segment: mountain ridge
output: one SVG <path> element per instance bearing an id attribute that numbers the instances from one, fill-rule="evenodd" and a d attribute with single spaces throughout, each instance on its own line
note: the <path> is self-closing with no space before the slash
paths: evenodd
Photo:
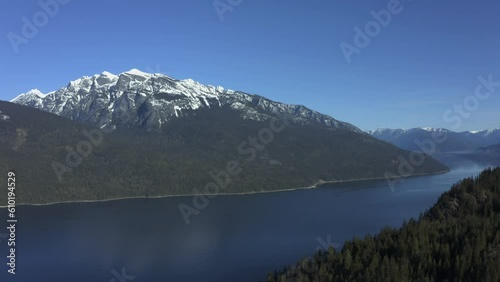
<path id="1" fill-rule="evenodd" d="M 141 127 L 147 130 L 161 130 L 162 126 L 173 119 L 192 114 L 201 108 L 220 107 L 229 107 L 236 111 L 244 118 L 260 121 L 276 115 L 284 115 L 290 122 L 301 124 L 319 125 L 335 129 L 347 129 L 362 133 L 360 129 L 349 123 L 337 120 L 332 117 L 310 109 L 302 105 L 294 105 L 276 102 L 259 95 L 224 88 L 220 86 L 205 85 L 190 79 L 179 80 L 163 74 L 158 73 L 152 74 L 134 69 L 115 75 L 106 71 L 92 76 L 85 76 L 69 82 L 66 86 L 46 94 L 42 93 L 38 90 L 31 90 L 16 97 L 11 102 L 32 107 L 56 114 L 67 118 L 98 127 L 104 126 L 111 123 L 119 124 L 124 120 L 128 121 L 123 126 L 134 126 Z"/>
<path id="2" fill-rule="evenodd" d="M 442 143 L 435 142 L 437 152 L 471 151 L 473 151 L 481 147 L 486 147 L 500 142 L 500 128 L 472 132 L 468 131 L 458 132 L 453 131 L 443 128 L 437 128 L 425 127 L 423 128 L 397 129 L 381 128 L 374 130 L 367 131 L 367 133 L 379 139 L 390 143 L 407 150 L 417 151 L 421 150 L 416 143 L 425 140 L 433 140 L 435 135 L 441 135 L 446 137 L 446 141 Z"/>
<path id="3" fill-rule="evenodd" d="M 371 135 L 384 133 L 385 132 L 406 132 L 414 130 L 424 130 L 430 132 L 447 132 L 462 133 L 466 134 L 468 133 L 480 136 L 490 135 L 500 131 L 500 126 L 497 127 L 497 128 L 481 130 L 467 131 L 453 131 L 446 128 L 432 127 L 425 127 L 403 128 L 389 128 L 383 127 L 371 130 L 367 130 L 366 132 Z"/>

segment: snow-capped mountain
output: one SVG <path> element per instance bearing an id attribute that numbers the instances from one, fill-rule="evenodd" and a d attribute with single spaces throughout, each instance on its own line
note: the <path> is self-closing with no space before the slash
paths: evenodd
<path id="1" fill-rule="evenodd" d="M 495 129 L 490 129 L 481 131 L 477 131 L 473 132 L 474 135 L 479 136 L 483 138 L 495 139 L 500 140 L 500 127 L 499 127 Z"/>
<path id="2" fill-rule="evenodd" d="M 23 93 L 11 101 L 15 103 L 31 107 L 59 115 L 69 119 L 100 127 L 111 123 L 118 124 L 143 127 L 149 130 L 161 130 L 162 125 L 174 119 L 196 113 L 197 110 L 205 108 L 229 108 L 238 112 L 243 119 L 263 120 L 275 115 L 279 114 L 290 121 L 299 124 L 321 125 L 336 129 L 345 129 L 361 132 L 358 128 L 350 124 L 336 120 L 331 117 L 309 109 L 300 105 L 292 105 L 275 102 L 260 96 L 238 91 L 229 90 L 219 86 L 204 85 L 191 79 L 178 80 L 163 74 L 156 73 L 152 74 L 133 69 L 117 75 L 107 72 L 90 76 L 86 76 L 70 82 L 67 86 L 55 91 L 45 94 L 36 89 Z"/>
<path id="3" fill-rule="evenodd" d="M 184 195 L 192 193 L 194 187 L 203 187 L 213 179 L 214 170 L 227 168 L 231 162 L 246 168 L 241 177 L 233 177 L 223 192 L 269 191 L 289 187 L 306 187 L 319 182 L 382 177 L 388 174 L 405 177 L 405 176 L 448 171 L 447 167 L 432 157 L 422 156 L 424 162 L 409 173 L 401 174 L 401 168 L 410 157 L 411 153 L 366 134 L 354 126 L 299 105 L 290 105 L 272 101 L 260 96 L 199 83 L 190 79 L 180 80 L 161 74 L 149 74 L 134 69 L 117 75 L 107 72 L 74 80 L 59 90 L 47 93 L 34 89 L 18 96 L 11 103 L 0 101 L 0 110 L 11 118 L 0 126 L 0 163 L 9 163 L 32 172 L 28 186 L 37 190 L 27 191 L 23 198 L 34 202 L 75 200 L 75 197 L 83 200 L 135 196 Z M 76 166 L 67 156 L 67 151 L 73 148 L 78 155 L 84 156 L 80 143 L 72 144 L 86 136 L 82 130 L 116 124 L 117 130 L 106 135 L 106 143 L 92 148 L 92 153 L 83 160 L 86 165 Z M 267 121 L 275 115 L 289 122 L 285 132 L 273 134 L 272 143 L 260 133 L 272 124 Z M 23 146 L 16 145 L 18 128 L 23 130 Z M 59 170 L 54 174 L 54 156 L 63 156 L 57 159 Z M 61 176 L 61 166 L 67 171 L 74 167 L 74 173 L 65 173 Z M 94 187 L 106 187 L 105 193 Z M 12 146 L 17 146 L 14 154 L 10 153 Z M 38 198 L 33 195 L 45 195 Z"/>
<path id="4" fill-rule="evenodd" d="M 416 133 L 420 132 L 421 133 L 428 132 L 432 133 L 433 132 L 446 133 L 452 131 L 442 128 L 421 127 L 423 128 L 401 129 L 397 129 L 381 128 L 373 130 L 367 131 L 367 133 L 371 135 L 376 137 L 379 136 L 387 136 L 398 137 L 407 134 Z"/>
<path id="5" fill-rule="evenodd" d="M 471 132 L 467 131 L 463 132 L 456 132 L 442 128 L 422 127 L 424 128 L 400 129 L 392 129 L 384 128 L 368 131 L 367 133 L 381 140 L 386 141 L 404 149 L 417 151 L 422 150 L 418 145 L 427 140 L 434 140 L 433 135 L 437 137 L 437 133 L 442 136 L 446 136 L 446 141 L 441 143 L 435 141 L 436 151 L 440 152 L 461 151 L 467 151 L 474 150 L 483 146 L 489 146 L 500 142 L 500 128 L 481 131 L 475 131 Z"/>

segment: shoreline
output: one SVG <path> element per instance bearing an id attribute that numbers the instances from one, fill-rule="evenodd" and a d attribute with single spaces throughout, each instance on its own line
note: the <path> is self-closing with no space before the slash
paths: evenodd
<path id="1" fill-rule="evenodd" d="M 220 193 L 216 195 L 216 197 L 223 196 L 238 196 L 258 194 L 271 193 L 290 192 L 302 190 L 314 189 L 327 184 L 337 184 L 355 182 L 386 179 L 386 177 L 374 177 L 370 178 L 364 178 L 344 180 L 321 181 L 321 180 L 309 186 L 265 191 L 236 192 L 232 193 Z M 68 201 L 64 201 L 45 203 L 36 204 L 28 203 L 16 203 L 15 207 L 20 206 L 45 206 L 63 204 L 91 203 L 95 203 L 115 201 L 137 199 L 157 199 L 175 197 L 184 197 L 201 196 L 207 194 L 178 194 L 180 195 L 176 195 L 144 196 L 139 196 L 123 197 L 113 198 L 98 200 L 86 200 Z M 449 168 L 448 170 L 431 173 L 426 173 L 416 174 L 404 177 L 400 177 L 404 179 L 416 177 L 436 175 L 447 173 L 451 171 Z M 0 209 L 8 207 L 6 206 L 0 206 Z"/>

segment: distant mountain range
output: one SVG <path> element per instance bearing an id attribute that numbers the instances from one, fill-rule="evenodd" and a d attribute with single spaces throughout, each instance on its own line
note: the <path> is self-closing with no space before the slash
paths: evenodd
<path id="1" fill-rule="evenodd" d="M 422 151 L 418 143 L 422 143 L 425 140 L 433 140 L 433 136 L 445 136 L 446 140 L 442 143 L 434 142 L 436 146 L 436 152 L 440 153 L 445 152 L 453 152 L 474 151 L 481 147 L 485 147 L 500 143 L 500 128 L 481 131 L 469 132 L 454 132 L 446 129 L 425 127 L 426 128 L 398 129 L 389 129 L 385 128 L 368 131 L 368 134 L 381 140 L 386 141 L 399 147 L 407 150 Z"/>
<path id="2" fill-rule="evenodd" d="M 113 198 L 206 193 L 207 186 L 211 192 L 230 193 L 255 192 L 306 187 L 327 181 L 339 181 L 385 177 L 387 173 L 399 176 L 444 172 L 449 168 L 431 157 L 422 155 L 423 163 L 401 172 L 411 153 L 373 137 L 354 126 L 299 105 L 292 105 L 276 102 L 258 95 L 201 84 L 192 80 L 179 80 L 160 74 L 149 74 L 134 69 L 117 75 L 106 72 L 72 81 L 65 87 L 46 94 L 33 90 L 20 95 L 10 102 L 0 102 L 0 163 L 5 164 L 0 170 L 15 169 L 23 186 L 18 195 L 18 201 L 26 203 L 43 203 L 60 201 L 97 200 Z M 0 194 L 0 201 L 5 202 L 5 194 Z"/>

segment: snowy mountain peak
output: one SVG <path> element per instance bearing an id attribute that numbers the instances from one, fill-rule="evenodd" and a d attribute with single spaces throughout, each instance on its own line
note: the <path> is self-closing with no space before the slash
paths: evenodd
<path id="1" fill-rule="evenodd" d="M 481 130 L 467 131 L 470 133 L 475 135 L 484 136 L 488 136 L 493 134 L 498 135 L 496 134 L 500 135 L 500 126 L 494 129 Z"/>
<path id="2" fill-rule="evenodd" d="M 439 128 L 425 127 L 421 127 L 420 129 L 430 132 L 450 132 L 450 130 L 443 128 Z"/>
<path id="3" fill-rule="evenodd" d="M 128 71 L 124 72 L 124 74 L 130 74 L 140 76 L 146 77 L 150 77 L 154 75 L 153 74 L 147 73 L 134 68 Z"/>
<path id="4" fill-rule="evenodd" d="M 105 71 L 104 70 L 101 74 L 101 76 L 106 77 L 112 79 L 117 79 L 118 77 L 118 76 L 109 72 Z"/>
<path id="5" fill-rule="evenodd" d="M 31 90 L 24 94 L 29 95 L 35 95 L 41 98 L 45 98 L 47 95 L 48 94 L 44 94 L 39 90 L 35 88 Z"/>
<path id="6" fill-rule="evenodd" d="M 300 124 L 320 124 L 331 128 L 352 130 L 358 132 L 362 132 L 357 127 L 337 120 L 299 105 L 290 105 L 272 101 L 260 96 L 245 93 L 240 91 L 226 90 L 220 86 L 205 85 L 191 79 L 178 80 L 163 74 L 151 74 L 136 69 L 132 69 L 116 75 L 106 71 L 92 76 L 85 76 L 70 82 L 67 86 L 48 94 L 43 94 L 36 90 L 20 95 L 11 102 L 28 106 L 56 114 L 77 121 L 99 127 L 110 123 L 141 127 L 145 127 L 149 130 L 159 130 L 167 122 L 173 119 L 195 114 L 197 110 L 202 108 L 209 109 L 224 108 L 236 112 L 245 119 L 263 121 L 278 114 L 287 116 L 290 121 Z"/>
<path id="7" fill-rule="evenodd" d="M 435 132 L 440 133 L 446 133 L 451 132 L 450 130 L 443 128 L 421 127 L 419 128 L 401 129 L 379 128 L 374 130 L 370 130 L 366 132 L 371 135 L 376 137 L 385 136 L 389 136 L 396 137 L 401 136 L 408 133 L 416 133 L 420 132 L 425 131 L 433 133 Z"/>
<path id="8" fill-rule="evenodd" d="M 36 89 L 32 89 L 25 93 L 23 93 L 19 95 L 15 98 L 10 101 L 11 102 L 13 102 L 23 100 L 39 100 L 43 99 L 49 95 L 50 94 L 53 92 L 45 94 L 43 93 L 39 90 L 35 88 Z"/>
<path id="9" fill-rule="evenodd" d="M 381 128 L 377 128 L 379 129 L 371 130 L 367 131 L 368 134 L 375 136 L 386 135 L 386 134 L 393 135 L 401 134 L 406 132 L 410 130 L 406 129 L 399 129 Z"/>
<path id="10" fill-rule="evenodd" d="M 483 131 L 485 136 L 487 136 L 495 133 L 500 132 L 500 127 L 499 127 L 495 129 L 490 129 Z"/>
<path id="11" fill-rule="evenodd" d="M 375 134 L 380 134 L 385 131 L 389 130 L 391 129 L 385 128 L 379 128 L 372 130 L 368 130 L 367 133 L 372 135 Z"/>

